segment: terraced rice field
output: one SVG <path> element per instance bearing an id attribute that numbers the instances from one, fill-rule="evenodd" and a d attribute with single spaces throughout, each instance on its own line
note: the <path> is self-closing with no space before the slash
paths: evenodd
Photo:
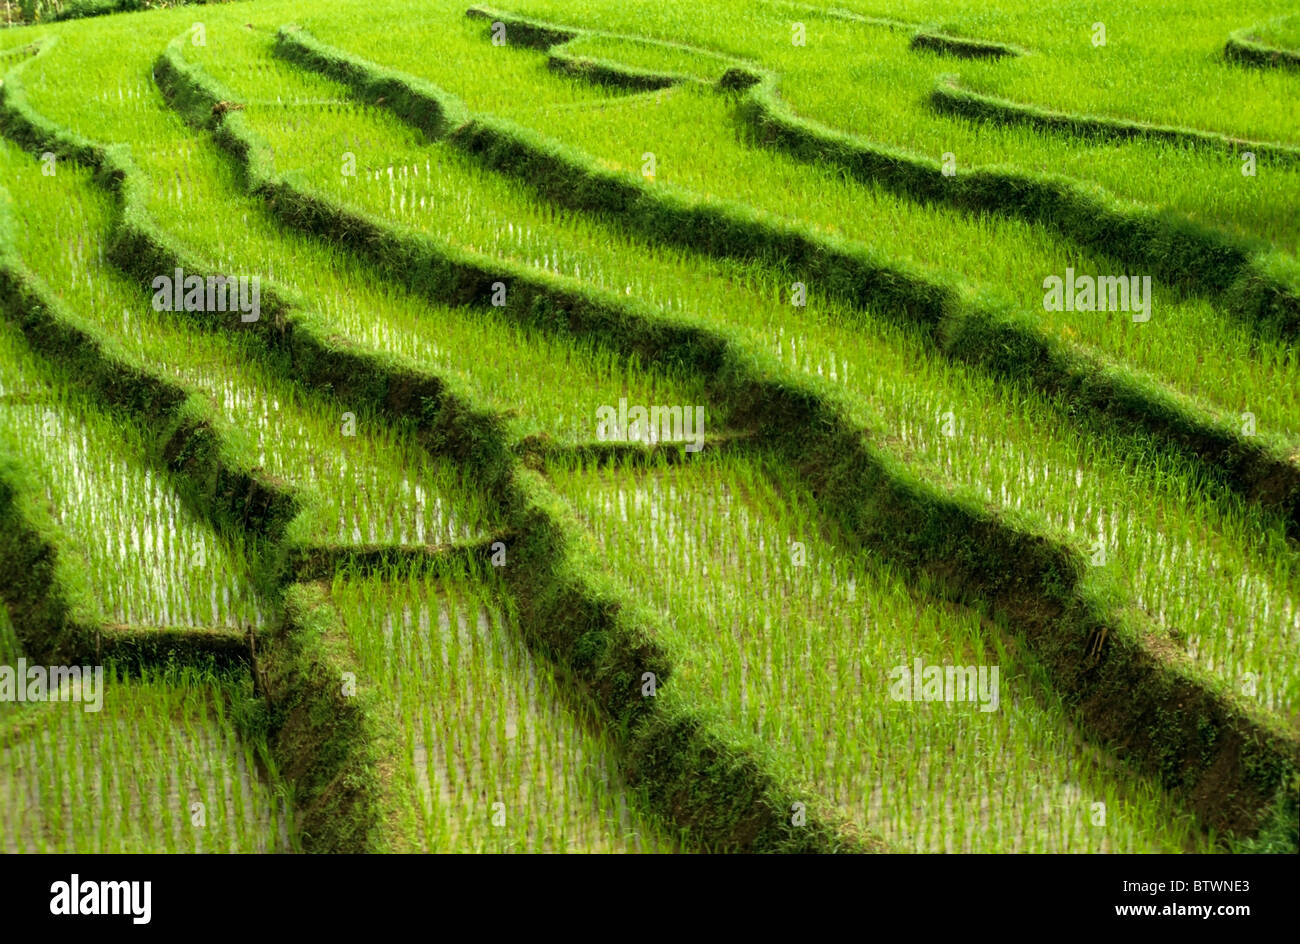
<path id="1" fill-rule="evenodd" d="M 0 38 L 0 845 L 8 852 L 1296 852 L 1300 759 L 1300 130 L 1294 118 L 1298 24 L 1283 2 L 1058 6 L 1031 15 L 998 0 L 817 6 L 783 0 L 627 7 L 608 0 L 327 4 L 266 0 L 120 13 L 125 4 L 26 4 Z M 48 679 L 27 693 L 17 667 Z"/>

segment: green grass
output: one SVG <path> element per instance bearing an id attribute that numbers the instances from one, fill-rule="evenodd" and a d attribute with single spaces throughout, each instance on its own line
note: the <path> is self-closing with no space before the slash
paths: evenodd
<path id="1" fill-rule="evenodd" d="M 714 435 L 736 415 L 774 417 L 770 405 L 732 402 L 751 376 L 825 402 L 888 468 L 994 513 L 998 526 L 1058 543 L 1090 563 L 1076 593 L 1139 637 L 1161 681 L 1179 672 L 1290 740 L 1300 708 L 1300 558 L 1283 522 L 1142 435 L 1119 435 L 1094 414 L 982 369 L 898 323 L 886 304 L 860 310 L 797 270 L 708 257 L 628 218 L 567 210 L 444 141 L 431 141 L 335 84 L 271 56 L 275 29 L 296 21 L 327 43 L 438 84 L 483 117 L 505 118 L 676 200 L 735 206 L 741 219 L 791 222 L 942 287 L 984 312 L 1009 315 L 1234 429 L 1249 410 L 1267 447 L 1300 462 L 1300 366 L 1294 345 L 1255 335 L 1201 279 L 1156 279 L 1152 320 L 1042 310 L 1042 278 L 1065 273 L 1129 274 L 1123 262 L 1069 242 L 1052 223 L 956 213 L 758 145 L 737 121 L 736 99 L 708 88 L 737 58 L 772 72 L 795 114 L 923 158 L 1073 178 L 1088 189 L 1232 233 L 1286 275 L 1297 249 L 1296 166 L 1243 177 L 1233 155 L 1139 141 L 1111 145 L 939 115 L 925 100 L 941 75 L 956 73 L 963 88 L 1045 108 L 1297 145 L 1287 72 L 1225 61 L 1229 33 L 1295 48 L 1280 0 L 1175 12 L 1144 5 L 1054 3 L 1032 18 L 1001 3 L 904 0 L 834 16 L 791 2 L 626 5 L 517 0 L 506 11 L 631 35 L 585 37 L 562 53 L 697 78 L 681 87 L 631 95 L 550 70 L 545 51 L 494 46 L 465 3 L 386 0 L 359 8 L 263 0 L 0 31 L 0 68 L 13 69 L 36 36 L 58 36 L 55 47 L 17 72 L 36 112 L 103 145 L 125 145 L 142 177 L 140 210 L 197 265 L 251 277 L 292 303 L 286 331 L 315 345 L 151 309 L 147 273 L 114 268 L 120 207 L 89 171 L 61 158 L 56 175 L 0 141 L 9 247 L 62 304 L 57 315 L 102 341 L 107 358 L 179 385 L 216 434 L 222 462 L 300 500 L 298 517 L 274 545 L 428 545 L 506 535 L 515 572 L 461 575 L 456 554 L 417 570 L 341 571 L 316 588 L 336 611 L 335 629 L 292 624 L 274 586 L 251 587 L 253 529 L 216 536 L 199 482 L 160 474 L 158 431 L 92 400 L 54 351 L 35 356 L 12 325 L 0 325 L 0 453 L 41 488 L 60 540 L 59 580 L 84 577 L 109 621 L 156 626 L 256 625 L 278 687 L 335 704 L 335 667 L 355 668 L 363 702 L 333 736 L 290 714 L 294 745 L 265 740 L 248 676 L 145 669 L 143 679 L 113 678 L 102 715 L 62 705 L 0 705 L 0 846 L 7 851 L 290 851 L 300 848 L 291 807 L 345 845 L 352 799 L 312 780 L 312 736 L 361 765 L 350 782 L 377 787 L 380 845 L 403 851 L 694 851 L 710 845 L 684 825 L 701 810 L 744 820 L 697 749 L 716 734 L 786 793 L 900 851 L 1211 851 L 1285 846 L 1286 797 L 1252 847 L 1208 831 L 1200 797 L 1184 803 L 1141 774 L 1162 764 L 1099 745 L 1097 712 L 1074 714 L 1057 665 L 1038 664 L 1012 623 L 948 602 L 960 592 L 900 570 L 907 553 L 873 546 L 849 495 L 826 506 L 806 489 L 837 475 L 740 446 L 683 461 L 588 467 L 552 455 L 542 477 L 521 469 L 533 437 L 590 445 L 602 405 L 701 404 Z M 332 233 L 302 232 L 250 191 L 235 159 L 167 106 L 152 77 L 158 54 L 197 19 L 208 42 L 183 51 L 228 88 L 288 179 L 390 228 L 575 293 L 589 286 L 631 307 L 577 337 L 533 310 L 499 309 L 362 254 Z M 913 660 L 1000 668 L 999 708 L 892 700 L 889 670 Z M 633 313 L 731 340 L 724 371 L 681 372 Z M 909 49 L 917 28 L 1022 46 L 1023 56 L 982 62 Z M 638 659 L 672 667 L 650 711 L 629 708 L 624 676 Z M 409 377 L 442 379 L 456 404 L 433 425 L 399 388 Z M 676 737 L 678 717 L 704 723 L 659 781 L 646 731 Z M 0 664 L 17 660 L 24 612 L 0 613 Z M 476 465 L 441 454 L 472 427 Z M 458 428 L 463 407 L 504 420 Z M 207 826 L 190 826 L 190 802 L 206 804 Z M 569 509 L 588 547 L 568 546 Z M 807 305 L 790 304 L 795 280 L 808 281 Z M 808 45 L 790 45 L 794 19 L 807 25 Z M 1096 20 L 1107 23 L 1107 46 L 1089 42 Z"/>
<path id="2" fill-rule="evenodd" d="M 1260 706 L 1287 719 L 1294 715 L 1300 683 L 1285 654 L 1297 639 L 1300 575 L 1279 523 L 1200 482 L 1194 473 L 1150 450 L 1070 428 L 1058 408 L 967 368 L 935 359 L 920 340 L 875 321 L 862 322 L 812 287 L 806 309 L 791 308 L 782 277 L 749 267 L 719 263 L 639 243 L 612 222 L 569 218 L 523 194 L 513 182 L 486 174 L 444 145 L 417 147 L 409 130 L 384 113 L 352 106 L 258 106 L 263 90 L 302 101 L 334 101 L 343 98 L 336 85 L 265 58 L 254 43 L 230 51 L 212 44 L 196 53 L 236 90 L 247 77 L 248 116 L 274 147 L 280 167 L 297 170 L 347 204 L 475 250 L 541 267 L 655 304 L 662 312 L 742 333 L 748 343 L 821 380 L 845 399 L 854 419 L 934 482 L 971 491 L 996 506 L 1022 513 L 1034 529 L 1062 536 L 1090 557 L 1103 544 L 1105 565 L 1096 569 L 1095 580 L 1123 595 L 1134 612 L 1176 642 L 1207 672 L 1240 691 L 1244 672 L 1254 673 Z M 365 141 L 377 160 L 354 180 L 342 176 L 331 162 L 310 163 L 310 156 L 338 153 Z M 1131 500 L 1137 482 L 1153 500 L 1136 507 Z M 947 412 L 953 413 L 952 437 L 943 434 Z M 386 167 L 395 166 L 391 187 Z"/>
<path id="3" fill-rule="evenodd" d="M 1156 790 L 1134 786 L 1083 740 L 1014 642 L 966 611 L 937 601 L 909 585 L 885 563 L 843 551 L 844 538 L 817 527 L 814 499 L 758 460 L 740 458 L 603 474 L 576 468 L 555 474 L 555 482 L 589 526 L 610 572 L 627 585 L 627 594 L 661 612 L 669 644 L 682 655 L 665 695 L 721 716 L 852 820 L 903 850 L 923 852 L 1125 852 L 1205 848 Z M 986 712 L 973 703 L 892 701 L 890 669 L 920 658 L 925 665 L 999 666 L 1000 705 Z M 1105 826 L 1092 823 L 1093 803 L 1105 803 Z"/>
<path id="4" fill-rule="evenodd" d="M 1300 16 L 1293 14 L 1288 16 L 1283 16 L 1261 23 L 1246 32 L 1249 37 L 1273 47 L 1295 51 L 1300 51 Z"/>
<path id="5" fill-rule="evenodd" d="M 720 2 L 701 15 L 673 2 L 636 12 L 605 2 L 585 3 L 580 19 L 570 5 L 549 0 L 524 0 L 499 7 L 561 24 L 609 30 L 683 43 L 752 60 L 781 73 L 781 94 L 800 115 L 935 159 L 951 151 L 962 168 L 1008 165 L 1092 182 L 1119 196 L 1142 203 L 1171 208 L 1215 226 L 1264 239 L 1295 255 L 1300 238 L 1295 211 L 1297 169 L 1276 169 L 1252 178 L 1242 177 L 1237 160 L 1152 144 L 1100 145 L 1041 135 L 1027 129 L 938 118 L 924 102 L 938 75 L 956 72 L 972 89 L 1061 110 L 1217 131 L 1234 136 L 1296 144 L 1295 125 L 1285 106 L 1292 93 L 1286 76 L 1235 69 L 1222 61 L 1222 46 L 1230 32 L 1287 9 L 1276 1 L 1232 7 L 1173 10 L 1161 5 L 1051 3 L 1031 18 L 1014 9 L 973 2 L 945 5 L 940 14 L 928 3 L 835 4 L 868 15 L 942 27 L 947 33 L 1021 45 L 1034 53 L 1023 58 L 986 61 L 947 58 L 908 49 L 912 31 L 816 14 L 785 3 Z M 395 29 L 383 34 L 392 49 L 406 51 L 417 36 Z M 1107 24 L 1107 46 L 1093 47 L 1091 26 L 1098 21 Z M 791 22 L 805 22 L 807 45 L 791 45 Z M 356 42 L 365 42 L 365 30 L 354 30 Z M 391 52 L 379 58 L 395 65 Z"/>

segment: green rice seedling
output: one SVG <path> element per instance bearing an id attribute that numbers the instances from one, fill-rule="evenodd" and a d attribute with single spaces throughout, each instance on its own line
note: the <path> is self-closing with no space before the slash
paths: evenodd
<path id="1" fill-rule="evenodd" d="M 289 821 L 277 792 L 241 763 L 242 753 L 231 730 L 217 723 L 216 701 L 232 696 L 231 685 L 189 670 L 162 670 L 130 682 L 109 669 L 101 712 L 87 712 L 74 702 L 49 706 L 38 729 L 0 748 L 0 843 L 6 852 L 56 851 L 68 853 L 181 851 L 277 852 L 293 848 L 274 824 Z M 242 808 L 231 803 L 227 791 L 239 789 L 245 798 Z"/>
<path id="2" fill-rule="evenodd" d="M 73 392 L 27 349 L 12 324 L 0 323 L 0 448 L 30 469 L 44 491 L 43 498 L 66 540 L 63 551 L 72 551 L 83 563 L 106 620 L 117 623 L 165 627 L 196 626 L 234 628 L 262 624 L 266 617 L 250 583 L 246 550 L 237 538 L 221 541 L 182 501 L 149 464 L 149 447 L 137 428 L 102 413 Z"/>
<path id="3" fill-rule="evenodd" d="M 680 658 L 674 674 L 657 695 L 720 715 L 746 738 L 770 748 L 774 761 L 861 826 L 910 851 L 1120 851 L 1208 848 L 1213 844 L 1180 824 L 1172 801 L 1156 792 L 1144 796 L 1078 733 L 1062 703 L 1042 683 L 1016 643 L 966 610 L 940 602 L 875 558 L 846 552 L 842 539 L 815 524 L 811 496 L 756 458 L 697 459 L 686 465 L 607 474 L 574 467 L 554 477 L 592 531 L 606 565 L 634 597 L 663 613 L 666 641 Z M 919 662 L 947 674 L 953 667 L 998 667 L 999 700 L 993 708 L 993 685 L 977 701 L 972 689 L 945 688 L 946 699 L 920 700 L 898 672 Z"/>
<path id="4" fill-rule="evenodd" d="M 636 810 L 645 808 L 617 773 L 613 745 L 582 700 L 521 646 L 519 632 L 487 584 L 471 579 L 392 574 L 367 578 L 336 577 L 330 592 L 359 659 L 358 686 L 375 685 L 391 708 L 400 732 L 401 765 L 393 777 L 414 802 L 406 808 L 394 793 L 392 816 L 401 822 L 412 848 L 419 851 L 526 852 L 675 851 L 677 844 Z"/>

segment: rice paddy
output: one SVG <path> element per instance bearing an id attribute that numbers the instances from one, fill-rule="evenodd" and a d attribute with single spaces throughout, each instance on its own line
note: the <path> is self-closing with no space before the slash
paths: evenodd
<path id="1" fill-rule="evenodd" d="M 161 672 L 132 682 L 106 673 L 103 707 L 98 713 L 41 706 L 40 718 L 4 744 L 0 778 L 0 843 L 6 853 L 94 852 L 241 853 L 287 852 L 293 849 L 291 812 L 283 792 L 262 780 L 265 760 L 254 745 L 237 740 L 222 707 L 226 692 L 210 680 Z"/>
<path id="2" fill-rule="evenodd" d="M 458 484 L 456 472 L 415 446 L 408 435 L 376 423 L 364 413 L 311 399 L 258 360 L 253 344 L 245 337 L 226 338 L 193 330 L 179 314 L 153 310 L 151 294 L 130 282 L 103 260 L 111 211 L 108 196 L 95 190 L 89 179 L 71 170 L 43 185 L 54 190 L 47 204 L 17 204 L 27 258 L 41 261 L 43 275 L 76 313 L 138 363 L 149 364 L 206 400 L 231 442 L 240 444 L 249 464 L 312 496 L 319 496 L 295 526 L 303 543 L 360 543 L 439 544 L 480 537 L 485 524 L 468 501 L 459 515 L 452 505 Z M 34 187 L 40 178 L 37 165 L 6 146 L 5 155 L 23 184 Z M 403 499 L 392 506 L 392 495 Z"/>
<path id="3" fill-rule="evenodd" d="M 837 170 L 804 164 L 780 154 L 739 145 L 729 132 L 728 103 L 711 89 L 688 86 L 637 99 L 635 122 L 629 121 L 626 106 L 538 111 L 537 97 L 497 80 L 494 63 L 504 56 L 531 57 L 536 76 L 548 75 L 543 54 L 494 47 L 485 37 L 481 20 L 462 25 L 457 46 L 484 66 L 470 75 L 493 75 L 490 90 L 480 90 L 449 70 L 430 71 L 436 64 L 412 50 L 406 60 L 390 45 L 382 61 L 441 85 L 476 109 L 480 101 L 495 114 L 501 114 L 593 156 L 609 168 L 642 175 L 645 152 L 654 154 L 654 186 L 742 204 L 774 215 L 809 222 L 820 232 L 863 242 L 901 263 L 914 263 L 935 271 L 937 277 L 959 275 L 962 284 L 1042 320 L 1045 332 L 1134 365 L 1225 412 L 1269 411 L 1271 429 L 1286 438 L 1293 450 L 1300 442 L 1299 366 L 1293 347 L 1260 344 L 1205 299 L 1187 295 L 1180 287 L 1155 280 L 1150 322 L 1135 323 L 1128 312 L 1044 311 L 1043 278 L 1067 272 L 1107 275 L 1128 271 L 1120 260 L 1088 254 L 1030 224 L 987 217 L 967 218 L 940 207 L 926 207 L 846 179 Z M 389 194 L 372 187 L 368 207 L 379 210 Z M 232 57 L 210 46 L 206 55 L 233 68 Z M 327 178 L 319 164 L 317 180 L 342 186 L 335 167 Z M 287 78 L 273 71 L 266 82 L 286 90 Z M 300 136 L 308 128 L 277 123 L 287 135 Z M 329 123 L 312 122 L 311 134 L 328 134 Z M 365 56 L 372 51 L 349 41 L 344 47 Z M 327 153 L 340 148 L 322 143 L 308 152 Z M 716 128 L 701 139 L 698 128 Z"/>
<path id="4" fill-rule="evenodd" d="M 0 334 L 5 356 L 0 361 L 0 395 L 5 421 L 0 431 L 5 451 L 32 472 L 50 517 L 65 538 L 64 549 L 78 555 L 108 622 L 154 626 L 240 627 L 263 624 L 265 617 L 249 583 L 247 561 L 241 547 L 229 548 L 206 528 L 144 460 L 146 449 L 139 433 L 129 424 L 115 422 L 72 400 L 66 388 L 51 380 L 6 324 Z"/>
<path id="5" fill-rule="evenodd" d="M 354 344 L 380 350 L 467 385 L 476 397 L 512 418 L 520 436 L 544 434 L 560 441 L 583 442 L 595 436 L 595 410 L 624 396 L 632 403 L 701 403 L 699 383 L 647 373 L 634 363 L 588 345 L 564 344 L 485 312 L 470 316 L 444 304 L 434 304 L 397 284 L 381 279 L 348 254 L 285 230 L 239 184 L 235 170 L 210 142 L 194 139 L 152 84 L 138 83 L 129 67 L 102 45 L 90 44 L 84 49 L 64 40 L 53 54 L 76 57 L 109 90 L 97 101 L 87 101 L 43 80 L 44 72 L 29 72 L 29 84 L 48 111 L 91 138 L 112 134 L 122 110 L 131 115 L 136 156 L 152 183 L 148 206 L 161 225 L 222 271 L 252 274 L 304 296 L 307 307 L 337 333 Z M 208 208 L 217 202 L 242 223 L 237 227 L 214 225 Z M 419 167 L 376 168 L 398 187 L 409 173 L 419 174 Z M 527 239 L 522 230 L 498 234 L 520 244 Z M 555 270 L 559 264 L 535 257 L 537 266 Z M 468 350 L 478 352 L 471 363 L 456 353 Z"/>
<path id="6" fill-rule="evenodd" d="M 0 841 L 5 852 L 706 852 L 1127 853 L 1296 851 L 1290 820 L 1300 788 L 1300 385 L 1294 96 L 1286 56 L 1234 58 L 1231 38 L 1293 51 L 1294 17 L 1276 0 L 1184 11 L 1113 3 L 1028 17 L 1002 2 L 825 7 L 780 0 L 639 8 L 526 0 L 502 8 L 389 0 L 358 7 L 270 1 L 134 11 L 22 7 L 23 24 L 0 30 Z M 74 700 L 14 698 L 8 666 L 105 665 L 102 711 Z M 1077 275 L 1151 277 L 1120 311 L 1046 303 L 1049 279 Z M 215 276 L 233 278 L 229 307 L 213 305 Z"/>
<path id="7" fill-rule="evenodd" d="M 751 460 L 735 459 L 700 468 L 667 467 L 608 475 L 576 468 L 556 474 L 557 487 L 581 513 L 612 572 L 629 584 L 629 593 L 662 610 L 668 641 L 683 653 L 673 696 L 722 713 L 735 728 L 770 749 L 818 794 L 829 798 L 853 821 L 903 850 L 921 852 L 1084 852 L 1193 851 L 1199 842 L 1154 795 L 1131 794 L 1113 778 L 1106 762 L 1061 718 L 1059 706 L 1035 703 L 1032 665 L 1020 660 L 1015 642 L 979 625 L 978 617 L 919 594 L 887 566 L 838 551 L 839 542 L 813 528 L 806 510 L 812 499 Z M 894 698 L 891 670 L 919 658 L 923 665 L 999 667 L 998 679 L 963 702 L 920 703 Z M 1090 815 L 1096 802 L 1108 811 L 1101 826 Z M 929 802 L 941 785 L 944 803 L 938 813 Z"/>
<path id="8" fill-rule="evenodd" d="M 412 851 L 512 852 L 675 852 L 678 844 L 639 815 L 614 763 L 614 745 L 599 733 L 593 715 L 572 716 L 563 706 L 568 696 L 553 676 L 538 666 L 521 643 L 518 632 L 484 584 L 396 573 L 383 579 L 335 577 L 330 596 L 350 633 L 363 677 L 385 680 L 390 708 L 401 732 L 400 767 L 393 777 L 395 795 L 400 786 L 416 801 L 398 805 L 392 816 L 408 822 Z"/>
<path id="9" fill-rule="evenodd" d="M 1095 436 L 1057 428 L 1052 408 L 1034 396 L 1019 396 L 967 369 L 945 365 L 894 329 L 853 318 L 832 300 L 813 299 L 792 324 L 779 275 L 749 271 L 724 283 L 726 267 L 718 266 L 717 282 L 698 287 L 691 280 L 700 262 L 646 246 L 588 221 L 568 221 L 537 202 L 519 198 L 507 181 L 489 178 L 452 152 L 424 147 L 442 159 L 435 165 L 411 155 L 391 179 L 383 168 L 351 180 L 330 168 L 312 176 L 317 185 L 337 187 L 340 198 L 368 211 L 418 223 L 422 230 L 480 251 L 554 271 L 648 300 L 672 317 L 706 319 L 729 330 L 744 330 L 782 363 L 846 389 L 865 428 L 889 430 L 910 462 L 946 486 L 968 488 L 990 503 L 1042 514 L 1041 529 L 1067 533 L 1081 549 L 1107 563 L 1104 579 L 1122 584 L 1140 613 L 1181 644 L 1202 667 L 1233 684 L 1250 672 L 1261 705 L 1288 718 L 1295 713 L 1300 680 L 1284 655 L 1300 641 L 1300 580 L 1292 553 L 1256 555 L 1260 536 L 1274 549 L 1287 545 L 1280 528 L 1231 500 L 1221 498 L 1146 451 L 1121 461 Z M 292 141 L 315 140 L 308 153 L 327 153 L 348 146 L 343 127 L 361 125 L 388 148 L 400 148 L 411 133 L 381 116 L 357 115 L 331 129 L 329 118 L 304 108 L 301 117 L 262 122 L 254 105 L 248 115 L 278 153 L 294 153 Z M 254 74 L 266 89 L 293 90 L 300 101 L 340 99 L 343 90 L 263 56 L 260 72 L 228 57 L 223 82 Z M 1137 478 L 1167 501 L 1120 515 Z M 1300 386 L 1279 382 L 1273 389 L 1300 391 Z"/>

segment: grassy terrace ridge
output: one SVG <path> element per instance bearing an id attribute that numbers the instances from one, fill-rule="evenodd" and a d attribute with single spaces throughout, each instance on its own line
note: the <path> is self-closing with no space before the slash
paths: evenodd
<path id="1" fill-rule="evenodd" d="M 1264 24 L 1235 31 L 1229 36 L 1224 49 L 1225 58 L 1249 66 L 1295 70 L 1300 70 L 1300 19 L 1293 15 Z"/>
<path id="2" fill-rule="evenodd" d="M 1006 528 L 982 513 L 957 505 L 887 470 L 892 465 L 865 451 L 861 440 L 818 396 L 743 370 L 723 367 L 716 371 L 727 384 L 716 397 L 743 405 L 750 417 L 759 416 L 772 438 L 784 440 L 786 459 L 809 471 L 821 497 L 838 492 L 843 498 L 829 503 L 838 516 L 856 505 L 854 533 L 880 535 L 884 523 L 889 541 L 907 535 L 895 553 L 919 570 L 936 566 L 950 578 L 957 571 L 960 597 L 1018 611 L 1021 622 L 1037 623 L 1043 637 L 1033 640 L 1036 654 L 1055 653 L 1056 680 L 1071 698 L 1089 704 L 1079 687 L 1092 692 L 1093 723 L 1110 707 L 1101 693 L 1109 683 L 1127 692 L 1165 691 L 1178 700 L 1193 698 L 1226 727 L 1214 742 L 1222 744 L 1236 709 L 1198 686 L 1144 650 L 1125 630 L 1101 631 L 1108 619 L 1072 591 L 1077 579 L 1077 563 L 1069 552 Z M 458 262 L 435 295 L 443 298 L 448 290 L 467 296 L 466 279 L 485 295 L 488 280 L 503 273 L 500 264 L 485 272 L 479 263 L 338 206 L 276 174 L 241 109 L 213 109 L 218 102 L 236 100 L 183 58 L 183 38 L 174 41 L 155 72 L 177 106 L 199 124 L 216 123 L 215 134 L 249 169 L 250 187 L 262 194 L 287 223 L 317 233 L 331 233 L 390 271 L 431 288 L 424 271 L 447 271 L 449 255 Z M 1255 796 L 1261 801 L 1290 777 L 1285 771 L 1294 767 L 1295 745 L 1279 734 L 1246 733 L 1254 723 L 1240 718 L 1245 727 L 1231 749 L 1277 751 L 1270 785 Z M 569 329 L 581 334 L 600 329 L 587 296 L 569 288 L 557 297 L 578 310 L 569 313 Z M 1163 760 L 1151 766 L 1170 785 L 1187 784 L 1189 755 L 1175 762 L 1166 741 Z M 920 518 L 941 519 L 972 543 L 963 553 L 955 533 L 935 547 Z M 879 493 L 885 487 L 893 521 L 870 521 L 873 512 L 860 506 L 860 496 Z M 629 321 L 626 303 L 617 319 L 629 345 L 643 345 L 651 326 Z M 817 467 L 842 471 L 840 462 L 854 456 L 857 486 L 837 476 L 828 483 Z M 1102 736 L 1112 743 L 1134 735 L 1134 725 L 1109 719 Z M 675 361 L 709 362 L 699 353 L 668 347 L 661 356 Z M 1106 668 L 1081 672 L 1080 658 L 1093 649 Z M 708 359 L 726 358 L 725 339 L 696 335 L 710 349 L 724 348 Z M 1182 749 L 1199 755 L 1206 745 L 1192 749 L 1188 730 L 1172 736 Z M 383 259 L 388 254 L 413 261 L 399 267 Z M 1143 732 L 1163 743 L 1172 732 Z M 1226 821 L 1222 814 L 1201 810 L 1218 824 Z M 532 304 L 514 309 L 531 318 Z M 1051 612 L 1056 624 L 1049 629 L 1043 613 Z M 525 282 L 533 296 L 538 276 Z M 830 431 L 822 437 L 808 434 L 823 427 Z M 1153 750 L 1149 741 L 1136 754 Z M 748 363 L 753 356 L 736 353 Z"/>
<path id="3" fill-rule="evenodd" d="M 972 119 L 1026 124 L 1038 130 L 1084 137 L 1107 138 L 1121 140 L 1144 138 L 1223 150 L 1238 156 L 1249 151 L 1266 160 L 1280 164 L 1291 164 L 1300 161 L 1300 148 L 1288 145 L 1246 140 L 1210 132 L 1130 121 L 1072 114 L 1014 102 L 961 87 L 956 76 L 942 79 L 931 96 L 931 103 L 938 110 Z"/>
<path id="4" fill-rule="evenodd" d="M 1250 42 L 1292 47 L 1278 0 L 1208 10 L 1177 47 L 1156 29 L 1149 77 L 1131 75 L 1134 30 L 1150 0 L 1098 1 L 1111 43 L 1067 22 L 893 0 L 885 17 L 782 1 L 692 11 L 519 0 L 517 12 L 382 0 L 361 10 L 263 0 L 21 27 L 0 43 L 0 534 L 0 659 L 109 661 L 117 702 L 101 717 L 0 700 L 0 829 L 7 851 L 1171 851 L 1296 852 L 1300 784 L 1300 543 L 1300 301 L 1286 186 L 1300 171 L 1260 153 L 1258 186 L 1211 145 L 1059 135 L 1027 124 L 947 118 L 926 103 L 939 70 L 961 64 L 961 85 L 1003 102 L 1041 101 L 1051 114 L 1294 144 L 1271 96 L 1284 68 L 1241 68 L 1222 38 L 1245 21 Z M 1039 312 L 1019 276 L 1059 264 L 1080 271 L 1155 271 L 1157 324 Z M 261 313 L 157 310 L 156 278 L 179 273 L 260 283 Z M 980 674 L 961 705 L 897 695 L 890 667 L 914 660 Z M 692 427 L 625 441 L 600 416 L 626 403 L 670 403 Z M 1181 83 L 1213 72 L 1242 104 L 1228 115 L 1219 89 L 1171 110 Z M 209 811 L 210 832 L 186 833 L 184 782 Z M 123 751 L 139 756 L 148 802 L 123 783 Z M 1128 108 L 1096 82 L 1099 68 L 1140 97 Z M 887 83 L 898 88 L 897 116 L 877 121 Z"/>
<path id="5" fill-rule="evenodd" d="M 1009 44 L 951 36 L 939 33 L 921 31 L 912 37 L 911 48 L 967 59 L 996 59 L 1026 55 L 1025 51 Z"/>
<path id="6" fill-rule="evenodd" d="M 592 687 L 602 709 L 614 715 L 613 730 L 621 732 L 637 773 L 636 785 L 649 793 L 662 817 L 685 829 L 705 848 L 813 850 L 870 849 L 880 844 L 821 823 L 814 803 L 797 833 L 783 818 L 785 786 L 774 782 L 755 760 L 720 738 L 687 712 L 654 709 L 630 682 L 648 667 L 665 681 L 671 673 L 669 658 L 639 638 L 643 631 L 600 590 L 586 585 L 580 568 L 573 572 L 565 554 L 566 529 L 555 512 L 546 508 L 537 484 L 515 483 L 506 441 L 494 428 L 495 420 L 455 400 L 436 377 L 370 354 L 332 352 L 304 326 L 292 331 L 294 308 L 270 295 L 272 318 L 259 320 L 257 332 L 277 345 L 286 336 L 313 356 L 293 360 L 303 382 L 345 387 L 353 402 L 365 402 L 397 423 L 413 421 L 434 434 L 427 440 L 476 469 L 518 526 L 511 575 L 524 586 L 514 588 L 547 623 L 548 638 L 530 640 L 545 652 L 567 658 L 567 666 Z M 286 600 L 287 618 L 266 643 L 265 688 L 281 713 L 276 744 L 287 777 L 302 776 L 297 794 L 305 848 L 323 851 L 389 848 L 380 832 L 381 744 L 392 735 L 376 713 L 374 696 L 347 705 L 349 724 L 318 729 L 316 719 L 331 700 L 338 709 L 337 668 L 348 663 L 347 647 L 328 630 L 330 607 L 295 585 Z M 105 148 L 49 123 L 27 104 L 13 72 L 4 85 L 4 130 L 38 154 L 48 149 L 89 166 L 111 184 L 121 204 L 111 256 L 147 284 L 151 272 L 169 271 L 182 259 L 188 271 L 204 272 L 143 212 L 139 188 L 147 186 L 125 152 Z M 565 632 L 581 631 L 583 652 L 563 646 Z M 341 771 L 357 765 L 362 782 L 342 784 Z M 667 742 L 678 747 L 671 758 L 655 757 Z M 703 783 L 714 795 L 698 793 Z"/>

